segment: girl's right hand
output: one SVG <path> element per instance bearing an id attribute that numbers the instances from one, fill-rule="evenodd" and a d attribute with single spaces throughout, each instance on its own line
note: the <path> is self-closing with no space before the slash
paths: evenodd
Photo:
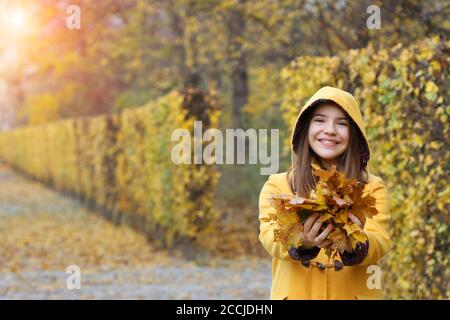
<path id="1" fill-rule="evenodd" d="M 330 224 L 319 234 L 318 234 L 321 227 L 323 223 L 319 218 L 320 215 L 318 213 L 314 213 L 306 219 L 301 237 L 302 241 L 302 249 L 310 249 L 314 247 L 325 248 L 329 246 L 332 242 L 326 239 L 329 234 L 334 228 L 334 226 Z"/>

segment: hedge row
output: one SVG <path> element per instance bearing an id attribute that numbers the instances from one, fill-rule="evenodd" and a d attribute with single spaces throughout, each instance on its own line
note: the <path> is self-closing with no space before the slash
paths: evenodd
<path id="1" fill-rule="evenodd" d="M 219 113 L 211 96 L 199 91 L 192 90 L 182 94 L 174 92 L 141 108 L 129 109 L 119 114 L 112 114 L 95 117 L 64 120 L 39 126 L 24 127 L 0 134 L 0 158 L 21 171 L 60 190 L 75 194 L 84 200 L 101 208 L 115 221 L 126 220 L 169 246 L 176 240 L 195 240 L 198 235 L 211 231 L 216 215 L 213 208 L 213 197 L 219 174 L 214 166 L 188 164 L 176 165 L 171 161 L 171 149 L 174 144 L 171 140 L 171 135 L 174 129 L 186 129 L 192 132 L 194 120 L 202 120 L 204 129 L 217 126 Z"/>
<path id="2" fill-rule="evenodd" d="M 449 168 L 450 160 L 448 119 L 450 112 L 450 42 L 435 38 L 428 39 L 404 49 L 400 44 L 389 50 L 376 50 L 372 47 L 355 50 L 331 57 L 299 57 L 281 72 L 285 84 L 283 108 L 287 125 L 291 128 L 299 109 L 316 90 L 325 85 L 336 86 L 353 93 L 359 102 L 368 127 L 368 133 L 374 153 L 371 158 L 371 171 L 383 177 L 390 191 L 391 203 L 393 248 L 383 263 L 384 276 L 388 297 L 425 299 L 450 297 L 449 234 L 450 191 L 449 186 Z"/>

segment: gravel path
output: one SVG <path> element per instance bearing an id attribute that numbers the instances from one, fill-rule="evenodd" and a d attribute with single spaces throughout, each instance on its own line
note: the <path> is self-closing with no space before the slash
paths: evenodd
<path id="1" fill-rule="evenodd" d="M 201 262 L 189 261 L 182 258 L 181 254 L 168 252 L 149 242 L 144 237 L 125 226 L 115 226 L 85 207 L 78 201 L 54 191 L 15 172 L 0 163 L 0 299 L 269 299 L 271 276 L 270 259 L 251 257 L 229 260 L 216 258 Z M 68 289 L 67 282 L 75 276 L 71 273 L 66 272 L 68 267 L 75 265 L 80 269 L 80 289 Z"/>

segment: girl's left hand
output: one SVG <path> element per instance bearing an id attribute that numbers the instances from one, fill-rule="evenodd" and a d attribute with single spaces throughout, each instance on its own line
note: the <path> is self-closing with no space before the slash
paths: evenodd
<path id="1" fill-rule="evenodd" d="M 360 220 L 354 215 L 352 213 L 348 213 L 348 216 L 352 222 L 356 224 L 362 229 L 364 228 L 364 226 Z"/>
<path id="2" fill-rule="evenodd" d="M 354 215 L 351 213 L 349 213 L 348 216 L 351 221 L 356 224 L 362 229 L 364 228 L 364 226 L 362 222 Z M 353 252 L 353 249 L 351 248 L 349 243 L 347 243 L 344 249 L 347 252 Z"/>

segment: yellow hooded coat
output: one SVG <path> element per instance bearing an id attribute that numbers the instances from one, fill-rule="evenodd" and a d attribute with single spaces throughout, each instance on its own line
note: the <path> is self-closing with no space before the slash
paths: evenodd
<path id="1" fill-rule="evenodd" d="M 382 271 L 377 267 L 368 267 L 375 264 L 390 250 L 391 242 L 387 232 L 389 221 L 389 195 L 386 187 L 381 178 L 369 173 L 368 183 L 364 186 L 364 195 L 370 194 L 376 198 L 376 207 L 379 213 L 371 219 L 367 219 L 364 230 L 368 238 L 369 246 L 368 253 L 362 263 L 352 266 L 345 266 L 341 271 L 335 271 L 333 267 L 322 270 L 315 267 L 306 268 L 298 261 L 293 259 L 282 245 L 273 241 L 274 237 L 273 232 L 274 226 L 270 223 L 261 220 L 276 211 L 269 202 L 270 193 L 294 195 L 288 181 L 287 172 L 271 175 L 262 188 L 259 199 L 259 212 L 260 228 L 259 239 L 266 250 L 272 257 L 272 276 L 271 299 L 379 299 L 383 297 L 383 288 L 377 289 L 379 283 L 375 277 L 382 276 Z M 342 90 L 331 87 L 323 87 L 312 96 L 300 111 L 293 129 L 291 141 L 293 146 L 295 134 L 301 124 L 301 116 L 314 102 L 320 99 L 332 100 L 344 109 L 357 125 L 365 139 L 367 153 L 365 161 L 369 161 L 370 147 L 365 128 L 358 104 L 351 94 Z M 322 248 L 315 260 L 324 264 L 331 263 Z M 292 146 L 292 162 L 296 158 Z"/>

